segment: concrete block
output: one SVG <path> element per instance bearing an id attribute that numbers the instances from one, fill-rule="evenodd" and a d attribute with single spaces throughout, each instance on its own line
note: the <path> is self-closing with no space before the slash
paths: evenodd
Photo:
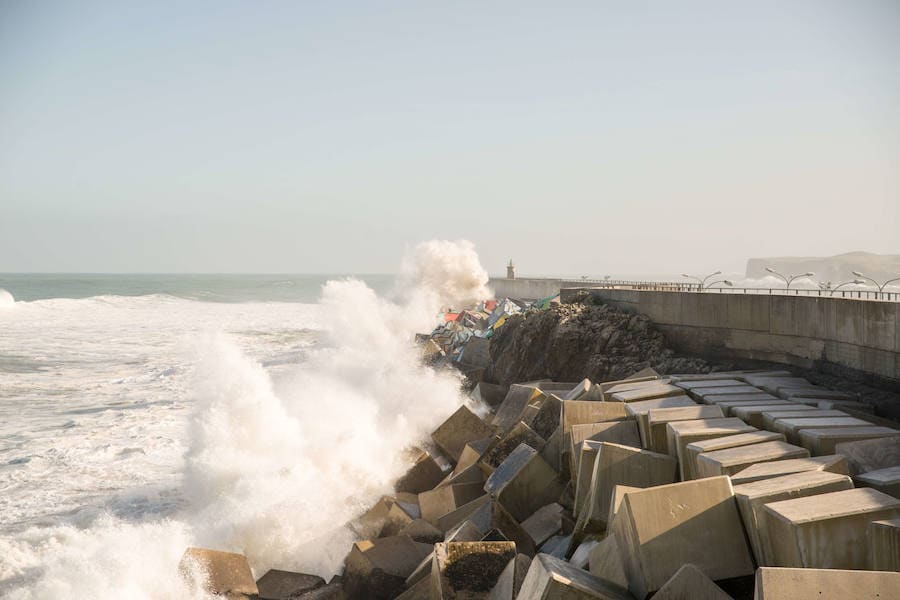
<path id="1" fill-rule="evenodd" d="M 727 594 L 699 569 L 692 564 L 684 564 L 654 596 L 654 600 L 734 600 Z"/>
<path id="2" fill-rule="evenodd" d="M 417 494 L 424 491 L 434 488 L 444 477 L 444 473 L 440 466 L 429 453 L 425 451 L 421 451 L 415 459 L 414 463 L 405 474 L 395 483 L 395 490 L 399 492 L 405 492 Z"/>
<path id="3" fill-rule="evenodd" d="M 779 396 L 787 399 L 808 398 L 842 400 L 848 400 L 852 401 L 857 399 L 857 396 L 846 392 L 817 387 L 779 387 L 776 391 Z"/>
<path id="4" fill-rule="evenodd" d="M 542 459 L 534 449 L 522 444 L 495 470 L 485 483 L 484 490 L 500 501 L 513 517 L 520 522 L 526 519 L 539 508 L 556 501 L 559 497 L 563 487 L 556 472 Z"/>
<path id="5" fill-rule="evenodd" d="M 786 411 L 795 409 L 797 405 L 785 401 L 777 402 L 767 401 L 763 403 L 726 405 L 724 411 L 733 417 L 740 418 L 750 425 L 759 428 L 764 428 L 762 413 L 780 410 Z"/>
<path id="6" fill-rule="evenodd" d="M 561 406 L 561 419 L 564 433 L 570 433 L 572 425 L 580 424 L 619 421 L 628 418 L 625 408 L 621 403 L 613 402 L 575 401 L 562 401 Z"/>
<path id="7" fill-rule="evenodd" d="M 580 448 L 582 441 L 603 441 L 638 447 L 641 446 L 637 423 L 633 420 L 574 425 L 571 430 L 572 450 L 573 454 L 575 449 Z"/>
<path id="8" fill-rule="evenodd" d="M 686 390 L 690 390 L 702 388 L 721 387 L 746 386 L 745 382 L 734 379 L 723 378 L 723 379 L 694 380 L 692 381 L 680 381 L 674 384 Z"/>
<path id="9" fill-rule="evenodd" d="M 478 483 L 483 483 L 485 478 L 485 474 L 480 464 L 475 464 L 469 466 L 457 473 L 455 471 L 446 477 L 437 487 L 445 487 L 451 485 L 456 485 Z"/>
<path id="10" fill-rule="evenodd" d="M 670 396 L 679 396 L 684 395 L 684 390 L 676 386 L 664 384 L 618 392 L 609 394 L 610 401 L 626 403 Z"/>
<path id="11" fill-rule="evenodd" d="M 453 477 L 458 475 L 468 468 L 478 463 L 478 461 L 500 441 L 500 436 L 495 435 L 484 439 L 467 442 L 463 449 L 455 467 L 452 472 Z"/>
<path id="12" fill-rule="evenodd" d="M 431 600 L 431 585 L 430 576 L 426 576 L 415 581 L 412 585 L 408 585 L 407 589 L 399 596 L 397 596 L 396 600 Z M 431 558 L 429 555 L 428 559 L 430 564 Z M 304 600 L 303 598 L 299 598 L 296 600 Z"/>
<path id="13" fill-rule="evenodd" d="M 196 581 L 195 576 L 201 576 L 204 591 L 211 594 L 227 596 L 235 599 L 258 594 L 257 585 L 253 578 L 249 564 L 245 555 L 202 548 L 190 547 L 184 553 L 179 564 L 179 572 L 190 581 Z"/>
<path id="14" fill-rule="evenodd" d="M 825 410 L 805 405 L 797 405 L 790 407 L 777 408 L 764 411 L 761 415 L 762 423 L 763 427 L 770 430 L 775 431 L 775 422 L 779 419 L 804 418 L 849 417 L 847 413 L 835 410 Z"/>
<path id="15" fill-rule="evenodd" d="M 557 558 L 565 559 L 574 540 L 574 536 L 571 534 L 560 534 L 552 537 L 540 547 L 540 553 L 544 554 L 548 554 Z"/>
<path id="16" fill-rule="evenodd" d="M 796 458 L 809 458 L 809 453 L 806 449 L 784 442 L 773 441 L 763 443 L 705 452 L 697 456 L 697 476 L 702 478 L 723 475 L 732 475 L 749 466 L 758 463 Z"/>
<path id="17" fill-rule="evenodd" d="M 652 409 L 648 412 L 649 438 L 645 439 L 644 447 L 659 453 L 668 453 L 667 424 L 671 422 L 680 421 L 723 418 L 724 415 L 719 407 L 707 405 L 697 405 L 692 407 L 666 408 Z"/>
<path id="18" fill-rule="evenodd" d="M 589 558 L 589 572 L 598 577 L 611 582 L 622 588 L 628 588 L 628 580 L 625 574 L 623 560 L 614 535 L 606 535 L 591 551 Z"/>
<path id="19" fill-rule="evenodd" d="M 800 444 L 814 454 L 844 454 L 849 462 L 851 474 L 874 469 L 875 465 L 887 466 L 893 464 L 900 464 L 900 431 L 887 427 L 870 425 L 863 427 L 838 427 L 823 429 L 804 429 L 800 431 Z"/>
<path id="20" fill-rule="evenodd" d="M 510 561 L 504 569 L 494 587 L 488 596 L 486 600 L 515 600 L 519 593 L 522 583 L 531 563 L 531 558 L 522 554 L 517 554 L 515 558 Z"/>
<path id="21" fill-rule="evenodd" d="M 595 460 L 598 453 L 601 447 L 601 442 L 586 441 L 581 444 L 578 453 L 577 467 L 573 471 L 574 475 L 572 479 L 575 491 L 573 510 L 573 514 L 577 517 L 582 512 L 587 498 L 591 489 Z"/>
<path id="22" fill-rule="evenodd" d="M 619 485 L 614 485 L 610 500 L 609 511 L 606 520 L 606 527 L 608 531 L 611 528 L 625 495 L 630 492 L 639 490 L 644 488 L 635 486 Z"/>
<path id="23" fill-rule="evenodd" d="M 713 418 L 706 419 L 669 422 L 666 426 L 667 446 L 667 453 L 679 460 L 679 472 L 682 480 L 687 480 L 688 471 L 685 467 L 687 455 L 686 446 L 691 443 L 714 438 L 756 431 L 753 427 L 736 418 Z"/>
<path id="24" fill-rule="evenodd" d="M 594 462 L 593 471 L 590 481 L 590 493 L 584 509 L 583 527 L 585 531 L 598 531 L 606 527 L 615 486 L 627 486 L 637 488 L 647 488 L 671 483 L 676 480 L 677 460 L 665 454 L 657 453 L 628 446 L 601 442 Z"/>
<path id="25" fill-rule="evenodd" d="M 758 407 L 767 406 L 776 410 L 778 407 L 791 408 L 797 405 L 788 401 L 759 400 L 761 401 L 738 401 L 732 402 L 726 401 L 715 404 L 720 407 L 726 416 L 738 417 L 739 415 L 735 414 L 736 410 L 741 408 L 745 409 L 749 407 Z M 749 424 L 756 426 L 754 423 Z"/>
<path id="26" fill-rule="evenodd" d="M 342 579 L 340 577 L 336 577 L 326 585 L 315 590 L 307 592 L 298 597 L 292 598 L 292 600 L 348 600 L 348 595 L 344 591 Z"/>
<path id="27" fill-rule="evenodd" d="M 760 566 L 773 566 L 773 557 L 764 508 L 764 504 L 785 500 L 838 491 L 853 489 L 853 483 L 848 476 L 827 472 L 813 471 L 790 475 L 734 486 L 734 493 L 754 556 Z"/>
<path id="28" fill-rule="evenodd" d="M 538 554 L 532 561 L 523 583 L 517 600 L 578 600 L 585 599 L 620 600 L 633 600 L 628 591 L 613 583 L 595 576 L 570 564 L 564 560 L 545 554 Z"/>
<path id="29" fill-rule="evenodd" d="M 774 401 L 787 402 L 783 400 L 765 392 L 758 391 L 754 392 L 737 394 L 718 394 L 706 395 L 702 401 L 706 404 L 717 404 L 723 402 L 736 402 L 740 401 L 745 402 Z"/>
<path id="30" fill-rule="evenodd" d="M 690 392 L 691 397 L 703 403 L 710 403 L 706 400 L 712 396 L 733 395 L 737 395 L 758 394 L 761 390 L 749 385 L 743 386 L 713 387 L 695 389 Z"/>
<path id="31" fill-rule="evenodd" d="M 559 397 L 563 400 L 578 400 L 585 396 L 590 390 L 592 386 L 592 382 L 589 379 L 585 378 Z"/>
<path id="32" fill-rule="evenodd" d="M 510 388 L 501 385 L 482 382 L 477 383 L 470 395 L 475 401 L 484 403 L 493 408 L 500 407 Z"/>
<path id="33" fill-rule="evenodd" d="M 868 536 L 869 542 L 869 569 L 877 571 L 900 571 L 900 519 L 891 519 L 889 520 L 877 520 L 869 524 Z"/>
<path id="34" fill-rule="evenodd" d="M 526 531 L 533 541 L 535 546 L 540 546 L 551 537 L 561 532 L 563 525 L 563 507 L 556 503 L 551 503 L 539 509 L 521 523 L 523 529 Z"/>
<path id="35" fill-rule="evenodd" d="M 631 592 L 638 598 L 643 598 L 659 589 L 686 563 L 691 563 L 713 580 L 733 578 L 753 574 L 754 567 L 728 477 L 714 477 L 705 479 L 660 486 L 627 493 L 613 524 L 613 530 L 619 547 L 623 553 L 623 561 Z"/>
<path id="36" fill-rule="evenodd" d="M 539 454 L 552 468 L 558 472 L 561 470 L 561 459 L 563 452 L 562 446 L 564 438 L 561 424 L 554 431 L 550 437 L 548 438 L 544 447 Z"/>
<path id="37" fill-rule="evenodd" d="M 530 425 L 537 435 L 546 440 L 551 436 L 560 424 L 562 401 L 556 396 L 551 394 L 544 397 Z"/>
<path id="38" fill-rule="evenodd" d="M 546 441 L 540 436 L 530 427 L 523 422 L 519 422 L 506 433 L 486 453 L 482 459 L 482 463 L 490 467 L 486 470 L 486 474 L 490 473 L 500 464 L 521 444 L 526 444 L 539 452 L 543 449 Z"/>
<path id="39" fill-rule="evenodd" d="M 649 445 L 649 411 L 655 409 L 689 407 L 695 407 L 699 405 L 687 396 L 674 396 L 668 397 L 634 402 L 625 405 L 627 413 L 637 422 L 642 446 Z"/>
<path id="40" fill-rule="evenodd" d="M 872 488 L 892 496 L 896 498 L 900 498 L 900 466 L 894 466 L 858 475 L 853 479 L 857 482 L 857 485 Z"/>
<path id="41" fill-rule="evenodd" d="M 847 476 L 849 474 L 846 459 L 839 455 L 826 455 L 828 456 L 782 460 L 754 464 L 731 475 L 732 484 L 736 486 L 763 480 L 775 478 L 798 473 L 821 471 Z"/>
<path id="42" fill-rule="evenodd" d="M 773 441 L 784 441 L 783 434 L 765 431 L 755 431 L 736 435 L 731 435 L 690 443 L 685 446 L 683 463 L 685 467 L 684 480 L 695 479 L 697 470 L 697 456 L 704 452 L 720 450 Z"/>
<path id="43" fill-rule="evenodd" d="M 445 533 L 424 519 L 420 518 L 411 521 L 405 525 L 398 531 L 398 535 L 407 535 L 415 541 L 420 543 L 431 544 L 444 540 Z"/>
<path id="44" fill-rule="evenodd" d="M 478 498 L 484 494 L 483 487 L 480 483 L 450 485 L 436 488 L 433 490 L 422 493 L 418 495 L 422 518 L 433 524 L 437 524 L 440 518 L 456 510 L 466 504 Z"/>
<path id="45" fill-rule="evenodd" d="M 781 568 L 764 567 L 757 570 L 756 576 L 754 600 L 843 600 L 893 598 L 900 584 L 900 573 L 886 572 L 846 570 Z"/>
<path id="46" fill-rule="evenodd" d="M 894 436 L 838 443 L 835 447 L 835 452 L 847 458 L 851 476 L 888 467 L 900 465 L 900 435 Z"/>
<path id="47" fill-rule="evenodd" d="M 900 518 L 900 500 L 874 490 L 864 488 L 841 491 L 770 503 L 765 506 L 768 535 L 772 548 L 772 561 L 776 566 L 833 569 L 865 569 L 868 563 L 868 542 L 866 536 L 868 524 L 875 520 Z"/>
<path id="48" fill-rule="evenodd" d="M 388 512 L 387 517 L 378 537 L 385 537 L 398 535 L 400 530 L 415 519 L 421 517 L 418 505 L 407 506 L 405 509 L 403 504 L 394 502 Z"/>
<path id="49" fill-rule="evenodd" d="M 451 542 L 435 544 L 431 575 L 431 586 L 432 598 L 442 600 L 484 600 L 495 585 L 508 563 L 516 558 L 516 545 L 512 542 Z"/>
<path id="50" fill-rule="evenodd" d="M 477 511 L 485 505 L 490 503 L 490 496 L 485 494 L 451 512 L 438 519 L 436 526 L 440 530 L 448 532 L 469 519 Z"/>
<path id="51" fill-rule="evenodd" d="M 406 578 L 410 576 L 419 564 L 432 550 L 432 545 L 417 543 L 407 536 L 394 536 L 380 539 L 356 542 L 345 560 L 344 584 L 350 598 L 388 599 L 397 596 L 404 587 Z"/>
<path id="52" fill-rule="evenodd" d="M 804 429 L 845 428 L 852 427 L 867 427 L 869 423 L 860 419 L 849 417 L 839 417 L 803 418 L 796 417 L 792 418 L 782 418 L 774 420 L 774 430 L 785 434 L 787 441 L 793 443 L 800 443 L 799 432 Z"/>
<path id="53" fill-rule="evenodd" d="M 521 420 L 523 414 L 527 406 L 536 398 L 542 395 L 542 392 L 534 386 L 530 386 L 518 384 L 511 385 L 505 398 L 497 410 L 491 422 L 492 425 L 503 431 L 512 427 Z"/>
<path id="54" fill-rule="evenodd" d="M 431 434 L 432 439 L 438 447 L 455 461 L 459 460 L 462 450 L 467 442 L 478 440 L 489 437 L 494 433 L 494 429 L 486 423 L 465 406 L 462 406 Z"/>
<path id="55" fill-rule="evenodd" d="M 599 384 L 603 392 L 605 401 L 610 401 L 610 394 L 639 389 L 645 389 L 649 387 L 655 387 L 670 382 L 662 380 L 657 377 L 646 378 L 631 380 L 622 380 L 603 383 Z"/>
<path id="56" fill-rule="evenodd" d="M 818 400 L 816 404 L 820 409 L 829 410 L 842 410 L 847 409 L 867 413 L 874 413 L 874 407 L 870 404 L 864 402 L 852 400 L 828 399 Z"/>
<path id="57" fill-rule="evenodd" d="M 259 600 L 292 600 L 307 592 L 323 587 L 326 583 L 324 579 L 318 576 L 300 573 L 271 569 L 264 574 L 256 583 L 258 590 Z"/>
<path id="58" fill-rule="evenodd" d="M 569 560 L 570 564 L 578 568 L 588 570 L 591 551 L 600 543 L 598 536 L 587 536 L 577 547 Z"/>

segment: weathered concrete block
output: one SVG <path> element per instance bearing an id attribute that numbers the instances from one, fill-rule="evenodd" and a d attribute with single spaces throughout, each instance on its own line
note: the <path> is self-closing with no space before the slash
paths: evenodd
<path id="1" fill-rule="evenodd" d="M 874 407 L 870 404 L 863 402 L 854 400 L 826 399 L 818 401 L 816 404 L 819 409 L 828 410 L 842 410 L 847 409 L 859 412 L 870 413 L 874 413 Z"/>
<path id="2" fill-rule="evenodd" d="M 677 459 L 679 463 L 679 472 L 682 480 L 687 480 L 688 469 L 686 467 L 686 446 L 691 443 L 721 437 L 756 431 L 753 427 L 736 418 L 713 418 L 707 419 L 678 421 L 670 422 L 666 425 L 667 447 L 667 453 Z"/>
<path id="3" fill-rule="evenodd" d="M 732 435 L 689 443 L 685 447 L 685 457 L 683 462 L 685 469 L 684 480 L 695 479 L 697 470 L 697 456 L 704 452 L 720 450 L 773 441 L 784 441 L 783 434 L 765 431 L 755 431 L 748 433 Z"/>
<path id="4" fill-rule="evenodd" d="M 522 527 L 529 535 L 533 541 L 535 546 L 540 546 L 550 538 L 558 533 L 562 530 L 563 522 L 563 507 L 556 503 L 551 503 L 539 509 L 521 523 Z"/>
<path id="5" fill-rule="evenodd" d="M 755 392 L 735 394 L 715 394 L 707 395 L 703 398 L 703 402 L 707 404 L 717 404 L 723 402 L 732 402 L 741 401 L 750 403 L 755 402 L 769 401 L 788 402 L 770 394 L 760 391 Z"/>
<path id="6" fill-rule="evenodd" d="M 753 574 L 754 567 L 728 477 L 714 477 L 634 491 L 626 494 L 613 524 L 613 529 L 619 547 L 624 553 L 623 560 L 630 590 L 638 598 L 643 598 L 662 587 L 685 563 L 691 563 L 713 580 L 725 579 Z"/>
<path id="7" fill-rule="evenodd" d="M 454 511 L 484 494 L 483 487 L 480 483 L 450 485 L 436 488 L 418 495 L 422 518 L 433 524 L 437 524 L 440 518 Z"/>
<path id="8" fill-rule="evenodd" d="M 589 564 L 590 554 L 600 541 L 600 536 L 590 535 L 583 539 L 583 541 L 577 546 L 568 562 L 578 568 L 588 570 Z"/>
<path id="9" fill-rule="evenodd" d="M 805 418 L 842 417 L 848 417 L 849 415 L 842 411 L 818 409 L 814 407 L 805 405 L 795 405 L 789 408 L 775 409 L 765 411 L 761 414 L 762 424 L 764 428 L 775 431 L 775 422 L 780 419 Z"/>
<path id="10" fill-rule="evenodd" d="M 723 379 L 700 380 L 684 381 L 680 381 L 674 384 L 686 390 L 690 390 L 702 388 L 721 387 L 746 386 L 744 382 L 734 379 L 723 378 Z"/>
<path id="11" fill-rule="evenodd" d="M 400 529 L 415 519 L 421 516 L 418 505 L 411 505 L 404 503 L 394 502 L 388 512 L 387 517 L 378 537 L 387 537 L 399 534 Z"/>
<path id="12" fill-rule="evenodd" d="M 619 550 L 615 535 L 607 535 L 592 549 L 589 559 L 589 570 L 591 574 L 613 583 L 622 588 L 628 588 L 628 580 L 625 573 L 622 558 L 622 554 Z"/>
<path id="13" fill-rule="evenodd" d="M 867 427 L 869 423 L 860 419 L 849 417 L 798 418 L 781 418 L 774 421 L 774 430 L 785 434 L 787 441 L 795 444 L 800 443 L 800 439 L 799 432 L 804 429 L 849 428 L 847 427 Z"/>
<path id="14" fill-rule="evenodd" d="M 633 420 L 623 421 L 574 425 L 571 430 L 572 454 L 577 458 L 576 450 L 580 450 L 582 441 L 603 441 L 638 447 L 641 446 L 637 423 Z M 574 464 L 572 473 L 576 472 L 578 465 Z"/>
<path id="15" fill-rule="evenodd" d="M 698 568 L 691 564 L 684 564 L 654 596 L 654 600 L 734 600 L 720 588 Z"/>
<path id="16" fill-rule="evenodd" d="M 543 439 L 548 439 L 559 426 L 561 417 L 562 407 L 561 401 L 556 395 L 550 394 L 545 396 L 539 407 L 537 412 L 532 420 L 531 425 L 532 429 Z"/>
<path id="17" fill-rule="evenodd" d="M 872 521 L 869 525 L 868 535 L 869 545 L 869 569 L 879 571 L 900 571 L 900 519 Z"/>
<path id="18" fill-rule="evenodd" d="M 444 532 L 424 519 L 420 518 L 411 521 L 405 525 L 398 531 L 398 535 L 407 535 L 415 541 L 420 543 L 433 544 L 444 539 Z"/>
<path id="19" fill-rule="evenodd" d="M 798 473 L 819 471 L 834 473 L 840 475 L 849 475 L 846 459 L 839 455 L 829 455 L 827 456 L 783 460 L 754 464 L 732 475 L 731 479 L 734 486 L 746 484 L 767 479 L 777 478 Z"/>
<path id="20" fill-rule="evenodd" d="M 702 478 L 723 475 L 732 475 L 749 466 L 758 463 L 795 458 L 809 458 L 809 453 L 806 449 L 784 442 L 776 442 L 774 441 L 707 452 L 697 455 L 697 476 Z"/>
<path id="21" fill-rule="evenodd" d="M 832 492 L 853 489 L 852 481 L 845 475 L 812 471 L 734 486 L 734 493 L 757 564 L 761 566 L 772 566 L 773 562 L 771 543 L 768 537 L 768 528 L 765 518 L 764 505 L 774 502 Z"/>
<path id="22" fill-rule="evenodd" d="M 858 475 L 854 478 L 858 485 L 872 488 L 892 496 L 896 498 L 900 498 L 900 465 L 872 471 Z"/>
<path id="23" fill-rule="evenodd" d="M 612 525 L 621 505 L 623 499 L 626 494 L 632 491 L 636 491 L 644 488 L 635 486 L 619 485 L 614 485 L 610 500 L 609 511 L 606 520 L 606 526 L 607 530 L 611 530 Z"/>
<path id="24" fill-rule="evenodd" d="M 610 401 L 610 394 L 637 389 L 644 389 L 650 387 L 655 387 L 664 384 L 670 383 L 670 381 L 654 377 L 627 380 L 620 380 L 602 383 L 598 384 L 603 392 L 605 401 Z"/>
<path id="25" fill-rule="evenodd" d="M 592 383 L 589 379 L 585 378 L 559 397 L 563 400 L 578 400 L 587 395 L 592 387 Z"/>
<path id="26" fill-rule="evenodd" d="M 487 600 L 515 600 L 519 593 L 522 583 L 531 563 L 531 558 L 522 554 L 517 554 L 515 558 L 508 563 L 501 574 L 496 584 L 488 596 Z"/>
<path id="27" fill-rule="evenodd" d="M 876 520 L 900 518 L 900 500 L 871 489 L 852 489 L 771 503 L 765 506 L 768 535 L 772 548 L 772 562 L 778 566 L 831 569 L 865 569 L 868 563 L 866 531 L 869 523 Z"/>
<path id="28" fill-rule="evenodd" d="M 628 390 L 609 394 L 610 401 L 626 403 L 670 396 L 679 396 L 684 395 L 684 390 L 676 386 L 664 384 L 651 386 L 641 388 Z"/>
<path id="29" fill-rule="evenodd" d="M 435 544 L 431 576 L 431 584 L 432 598 L 440 600 L 484 600 L 497 582 L 506 565 L 516 557 L 516 545 L 512 542 L 452 542 Z"/>
<path id="30" fill-rule="evenodd" d="M 415 460 L 413 466 L 395 483 L 395 490 L 399 492 L 405 492 L 417 494 L 434 488 L 444 478 L 444 473 L 440 466 L 428 452 L 422 451 Z"/>
<path id="31" fill-rule="evenodd" d="M 477 383 L 470 395 L 474 400 L 485 403 L 493 408 L 500 406 L 508 393 L 509 387 L 500 385 L 483 382 Z"/>
<path id="32" fill-rule="evenodd" d="M 432 545 L 417 543 L 407 536 L 394 536 L 380 539 L 356 542 L 345 559 L 344 586 L 350 598 L 388 599 L 397 596 L 404 587 L 406 578 L 410 576 L 419 564 L 432 550 Z"/>
<path id="33" fill-rule="evenodd" d="M 253 578 L 249 564 L 245 555 L 202 548 L 189 547 L 185 552 L 180 561 L 179 570 L 187 579 L 194 581 L 194 576 L 201 576 L 203 580 L 203 590 L 209 593 L 236 598 L 258 594 L 257 585 Z"/>
<path id="34" fill-rule="evenodd" d="M 458 461 L 466 443 L 472 441 L 490 437 L 495 430 L 465 406 L 462 406 L 431 434 L 432 439 L 438 447 L 455 461 Z"/>
<path id="35" fill-rule="evenodd" d="M 668 449 L 667 432 L 667 424 L 671 422 L 693 420 L 723 418 L 724 415 L 719 407 L 710 405 L 699 405 L 692 407 L 651 409 L 648 413 L 649 427 L 649 438 L 645 447 L 659 453 L 667 453 Z"/>
<path id="36" fill-rule="evenodd" d="M 548 438 L 544 447 L 539 453 L 544 460 L 557 472 L 561 472 L 561 463 L 563 452 L 562 444 L 563 446 L 564 437 L 561 424 L 554 431 L 552 435 Z"/>
<path id="37" fill-rule="evenodd" d="M 750 385 L 742 386 L 710 387 L 692 390 L 690 394 L 694 399 L 704 403 L 709 403 L 706 399 L 713 396 L 732 395 L 737 395 L 758 394 L 760 390 Z"/>
<path id="38" fill-rule="evenodd" d="M 532 561 L 523 583 L 517 600 L 576 600 L 585 599 L 620 600 L 633 600 L 628 591 L 608 581 L 595 576 L 586 571 L 576 568 L 564 560 L 545 554 L 538 554 Z"/>
<path id="39" fill-rule="evenodd" d="M 487 451 L 482 459 L 482 463 L 489 467 L 485 473 L 490 473 L 500 464 L 521 444 L 526 444 L 539 452 L 543 449 L 546 441 L 527 425 L 523 422 L 519 422 L 513 427 L 496 443 Z"/>
<path id="40" fill-rule="evenodd" d="M 539 508 L 555 501 L 559 496 L 563 487 L 556 472 L 544 461 L 534 449 L 522 443 L 493 473 L 484 484 L 484 490 L 499 500 L 515 519 L 521 523 Z"/>
<path id="41" fill-rule="evenodd" d="M 314 575 L 271 569 L 264 574 L 257 582 L 259 600 L 292 600 L 307 592 L 323 587 L 327 583 L 321 577 Z"/>
<path id="42" fill-rule="evenodd" d="M 615 486 L 626 486 L 638 488 L 646 488 L 673 483 L 676 477 L 677 461 L 671 456 L 622 445 L 601 442 L 594 463 L 590 483 L 590 495 L 585 504 L 584 531 L 595 531 L 606 527 Z"/>
<path id="43" fill-rule="evenodd" d="M 514 384 L 510 386 L 508 393 L 491 420 L 491 424 L 502 431 L 504 431 L 510 428 L 520 421 L 527 406 L 534 400 L 544 394 L 534 385 Z"/>
<path id="44" fill-rule="evenodd" d="M 900 586 L 900 573 L 876 571 L 780 568 L 764 567 L 757 570 L 756 577 L 754 600 L 836 600 L 892 598 Z"/>
<path id="45" fill-rule="evenodd" d="M 850 465 L 851 475 L 876 470 L 883 467 L 900 464 L 900 431 L 886 427 L 877 427 L 873 425 L 866 427 L 839 427 L 824 429 L 804 429 L 800 431 L 800 443 L 813 454 L 843 454 Z"/>
<path id="46" fill-rule="evenodd" d="M 715 403 L 715 405 L 720 407 L 725 415 L 740 418 L 744 420 L 755 427 L 758 427 L 758 421 L 753 420 L 756 413 L 752 409 L 759 408 L 776 409 L 781 408 L 786 409 L 795 407 L 796 405 L 787 401 L 779 401 L 767 400 L 749 401 L 746 400 L 742 401 L 726 401 Z M 749 419 L 742 415 L 750 415 Z"/>

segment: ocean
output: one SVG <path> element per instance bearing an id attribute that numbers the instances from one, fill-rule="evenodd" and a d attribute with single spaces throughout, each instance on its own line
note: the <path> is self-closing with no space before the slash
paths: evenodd
<path id="1" fill-rule="evenodd" d="M 399 276 L 237 275 L 0 275 L 0 340 L 0 597 L 21 599 L 98 598 L 204 598 L 177 574 L 177 562 L 190 544 L 246 553 L 258 578 L 269 568 L 301 570 L 329 577 L 338 572 L 355 536 L 343 525 L 386 492 L 407 466 L 406 447 L 424 442 L 429 432 L 462 402 L 459 376 L 422 366 L 412 341 L 414 332 L 432 329 L 441 306 L 483 295 L 487 278 L 469 245 L 421 246 Z"/>

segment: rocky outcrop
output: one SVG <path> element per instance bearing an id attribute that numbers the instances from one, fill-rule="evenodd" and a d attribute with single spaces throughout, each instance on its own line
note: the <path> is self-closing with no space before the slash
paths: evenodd
<path id="1" fill-rule="evenodd" d="M 492 338 L 490 349 L 490 363 L 485 379 L 504 385 L 538 379 L 552 379 L 558 381 L 578 381 L 584 378 L 601 381 L 621 379 L 645 367 L 651 367 L 659 373 L 702 373 L 710 371 L 710 366 L 701 359 L 678 357 L 666 347 L 663 335 L 654 329 L 646 316 L 627 314 L 605 305 L 585 304 L 556 305 L 546 310 L 535 310 L 511 316 Z"/>

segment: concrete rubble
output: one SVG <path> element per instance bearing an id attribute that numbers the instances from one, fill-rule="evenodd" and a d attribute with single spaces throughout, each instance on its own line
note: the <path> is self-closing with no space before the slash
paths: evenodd
<path id="1" fill-rule="evenodd" d="M 814 384 L 785 370 L 711 372 L 708 363 L 674 356 L 646 320 L 603 306 L 555 305 L 550 298 L 533 303 L 507 299 L 447 313 L 439 328 L 418 337 L 424 362 L 455 367 L 468 376 L 471 401 L 443 417 L 430 436 L 405 454 L 409 468 L 392 490 L 346 525 L 358 537 L 345 558 L 343 573 L 329 583 L 315 575 L 271 569 L 255 581 L 247 559 L 241 555 L 191 547 L 181 562 L 182 576 L 210 593 L 234 599 L 262 599 L 549 600 L 554 598 L 759 600 L 896 597 L 900 581 L 900 429 L 879 416 L 858 397 Z"/>

